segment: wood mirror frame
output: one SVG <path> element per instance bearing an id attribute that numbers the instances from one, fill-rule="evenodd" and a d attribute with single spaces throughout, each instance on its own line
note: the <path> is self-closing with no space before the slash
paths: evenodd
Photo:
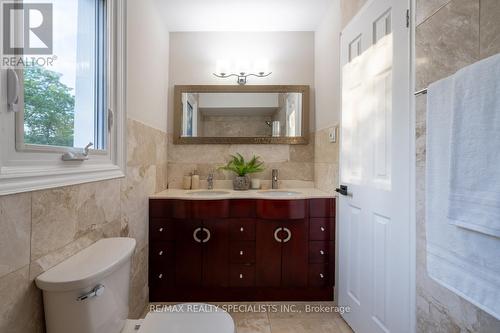
<path id="1" fill-rule="evenodd" d="M 173 143 L 176 144 L 278 144 L 301 145 L 309 144 L 309 120 L 310 98 L 310 88 L 306 85 L 251 85 L 245 86 L 223 85 L 176 85 L 174 89 L 174 132 Z M 293 92 L 302 94 L 302 136 L 298 137 L 181 137 L 182 127 L 182 94 L 185 93 L 291 93 Z"/>

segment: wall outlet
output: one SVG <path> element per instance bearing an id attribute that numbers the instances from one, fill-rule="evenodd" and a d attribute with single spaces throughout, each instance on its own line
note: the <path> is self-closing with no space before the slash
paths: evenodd
<path id="1" fill-rule="evenodd" d="M 329 133 L 329 139 L 330 143 L 336 143 L 337 141 L 337 127 L 334 127 Z"/>

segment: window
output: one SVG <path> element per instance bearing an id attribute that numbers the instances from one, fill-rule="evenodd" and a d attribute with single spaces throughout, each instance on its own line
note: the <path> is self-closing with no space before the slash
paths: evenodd
<path id="1" fill-rule="evenodd" d="M 33 0 L 21 2 L 3 0 L 1 17 L 7 17 L 10 21 L 3 25 L 8 31 L 2 31 L 0 91 L 8 96 L 9 104 L 0 106 L 0 195 L 5 194 L 112 178 L 123 176 L 122 168 L 125 162 L 124 148 L 125 106 L 125 1 L 117 0 Z M 65 153 L 71 152 L 81 157 L 89 142 L 93 145 L 88 154 L 78 161 L 63 161 L 61 157 Z"/>
<path id="2" fill-rule="evenodd" d="M 53 50 L 56 60 L 49 64 L 25 66 L 21 71 L 22 99 L 21 109 L 16 119 L 17 123 L 16 144 L 18 150 L 31 149 L 50 150 L 54 147 L 82 148 L 91 142 L 96 150 L 106 150 L 107 134 L 106 124 L 107 114 L 106 102 L 107 98 L 106 75 L 106 8 L 104 0 L 52 0 Z"/>

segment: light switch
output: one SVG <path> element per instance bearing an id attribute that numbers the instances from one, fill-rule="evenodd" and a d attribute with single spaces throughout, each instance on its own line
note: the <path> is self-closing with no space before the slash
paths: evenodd
<path id="1" fill-rule="evenodd" d="M 336 143 L 337 141 L 337 127 L 334 127 L 329 133 L 329 139 L 330 143 Z"/>

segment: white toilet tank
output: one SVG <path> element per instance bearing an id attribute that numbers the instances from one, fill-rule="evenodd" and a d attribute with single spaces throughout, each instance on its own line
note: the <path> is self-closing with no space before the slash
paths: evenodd
<path id="1" fill-rule="evenodd" d="M 110 238 L 100 240 L 87 248 L 45 272 L 36 278 L 36 284 L 43 292 L 45 314 L 47 333 L 118 333 L 122 330 L 128 315 L 128 306 L 130 267 L 131 257 L 136 245 L 135 240 L 130 238 Z"/>

